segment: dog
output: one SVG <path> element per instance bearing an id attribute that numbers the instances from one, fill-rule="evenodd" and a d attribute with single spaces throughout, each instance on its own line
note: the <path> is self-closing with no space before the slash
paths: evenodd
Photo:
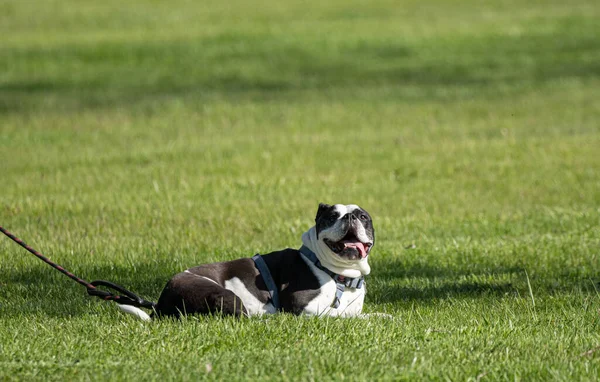
<path id="1" fill-rule="evenodd" d="M 364 276 L 370 273 L 368 258 L 375 241 L 375 234 L 370 214 L 359 206 L 338 204 L 332 205 L 320 203 L 316 214 L 315 225 L 302 235 L 302 245 L 300 249 L 286 249 L 262 255 L 225 262 L 212 263 L 193 267 L 175 275 L 168 281 L 157 302 L 154 315 L 158 317 L 178 317 L 191 314 L 216 314 L 246 316 L 287 312 L 298 315 L 321 315 L 348 317 L 361 316 L 366 290 Z M 151 319 L 137 308 L 124 306 L 124 310 L 143 319 Z"/>

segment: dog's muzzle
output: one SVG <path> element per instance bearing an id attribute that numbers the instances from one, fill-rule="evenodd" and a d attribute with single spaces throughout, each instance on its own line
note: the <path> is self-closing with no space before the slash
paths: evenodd
<path id="1" fill-rule="evenodd" d="M 333 252 L 341 256 L 346 257 L 352 260 L 363 259 L 367 257 L 373 244 L 372 242 L 360 240 L 357 233 L 357 226 L 361 224 L 355 216 L 349 213 L 346 234 L 341 239 L 336 241 L 326 238 L 323 241 Z"/>

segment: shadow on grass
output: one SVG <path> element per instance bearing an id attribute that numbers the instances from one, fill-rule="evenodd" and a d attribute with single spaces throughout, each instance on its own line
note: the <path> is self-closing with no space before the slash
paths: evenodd
<path id="1" fill-rule="evenodd" d="M 369 277 L 369 303 L 417 302 L 426 304 L 449 298 L 464 299 L 500 298 L 521 296 L 527 298 L 529 292 L 523 269 L 518 267 L 501 267 L 491 270 L 479 270 L 449 269 L 432 266 L 397 264 L 387 264 L 385 268 Z M 22 271 L 8 271 L 0 284 L 0 315 L 5 316 L 28 314 L 42 314 L 50 316 L 63 317 L 80 315 L 90 311 L 94 304 L 104 303 L 99 299 L 88 296 L 85 288 L 56 271 L 41 265 Z M 170 277 L 181 270 L 173 268 L 173 264 L 166 261 L 159 263 L 138 264 L 134 267 L 110 265 L 90 266 L 77 270 L 77 274 L 89 281 L 101 279 L 116 283 L 150 301 L 156 301 L 162 289 Z M 534 281 L 536 295 L 549 295 L 566 292 L 571 293 L 576 290 L 580 293 L 595 295 L 596 291 L 589 282 L 562 277 L 560 284 L 555 281 L 562 276 L 558 275 L 553 277 L 539 278 Z"/>
<path id="2" fill-rule="evenodd" d="M 382 291 L 376 296 L 370 296 L 372 302 L 379 303 L 391 303 L 399 301 L 407 301 L 434 302 L 441 299 L 456 298 L 460 299 L 469 298 L 488 298 L 486 297 L 501 298 L 507 296 L 516 296 L 520 294 L 511 282 L 475 282 L 459 283 L 447 280 L 436 286 L 415 287 L 403 286 L 391 286 Z"/>
<path id="3" fill-rule="evenodd" d="M 593 38 L 597 29 L 590 26 L 558 25 L 553 33 L 512 36 L 473 36 L 467 41 L 429 42 L 435 45 L 409 46 L 393 40 L 348 41 L 332 48 L 322 41 L 290 42 L 273 35 L 243 35 L 227 34 L 211 37 L 170 41 L 150 41 L 142 43 L 108 43 L 47 48 L 6 48 L 0 62 L 23 70 L 0 82 L 0 114 L 39 107 L 84 108 L 130 105 L 145 101 L 160 101 L 167 98 L 277 99 L 281 97 L 301 97 L 304 90 L 312 98 L 318 93 L 356 89 L 360 93 L 375 91 L 383 86 L 396 89 L 396 96 L 410 98 L 454 98 L 451 89 L 467 88 L 472 96 L 507 85 L 513 87 L 538 85 L 561 78 L 586 78 L 600 76 L 600 60 L 593 59 L 600 50 L 600 40 Z M 33 78 L 27 68 L 33 65 L 38 76 Z"/>
<path id="4" fill-rule="evenodd" d="M 0 287 L 0 314 L 4 316 L 43 312 L 50 316 L 71 316 L 78 315 L 88 312 L 92 304 L 104 303 L 102 300 L 88 295 L 85 287 L 70 279 L 52 268 L 40 264 L 24 271 L 9 271 L 4 274 Z M 137 264 L 135 268 L 113 265 L 91 266 L 76 270 L 70 269 L 88 282 L 101 279 L 115 283 L 150 301 L 156 301 L 161 290 L 172 275 L 180 271 L 172 269 L 166 264 Z"/>
<path id="5" fill-rule="evenodd" d="M 398 262 L 388 262 L 375 274 L 371 277 L 375 282 L 370 291 L 370 301 L 376 303 L 391 303 L 401 301 L 417 301 L 427 303 L 442 299 L 454 298 L 459 299 L 469 299 L 515 297 L 519 296 L 529 298 L 529 285 L 524 268 L 517 266 L 500 266 L 474 265 L 468 268 L 462 267 L 449 267 L 443 268 L 435 265 L 409 264 Z M 589 277 L 573 277 L 570 273 L 557 270 L 553 272 L 547 270 L 538 273 L 535 277 L 530 277 L 533 293 L 537 295 L 548 296 L 566 293 L 579 293 L 589 295 L 597 295 L 596 287 Z"/>

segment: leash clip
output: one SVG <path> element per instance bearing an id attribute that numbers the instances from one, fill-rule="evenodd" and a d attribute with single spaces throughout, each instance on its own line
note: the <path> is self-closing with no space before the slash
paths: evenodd
<path id="1" fill-rule="evenodd" d="M 153 302 L 147 301 L 130 291 L 118 285 L 108 281 L 102 280 L 97 280 L 90 283 L 94 288 L 87 288 L 88 295 L 97 297 L 107 301 L 113 301 L 121 305 L 130 305 L 149 309 L 153 309 L 155 305 Z M 110 292 L 98 289 L 96 287 L 101 286 L 115 290 L 124 295 L 116 295 Z"/>

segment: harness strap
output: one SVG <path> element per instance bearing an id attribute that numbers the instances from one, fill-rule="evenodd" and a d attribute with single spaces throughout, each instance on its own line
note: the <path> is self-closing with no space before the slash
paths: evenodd
<path id="1" fill-rule="evenodd" d="M 363 287 L 364 283 L 364 275 L 356 278 L 351 278 L 340 275 L 333 272 L 322 265 L 314 252 L 304 245 L 298 250 L 311 261 L 313 262 L 315 266 L 321 270 L 329 275 L 336 283 L 336 295 L 331 307 L 338 308 L 340 304 L 341 298 L 344 292 L 346 287 L 359 289 Z"/>
<path id="2" fill-rule="evenodd" d="M 263 279 L 268 290 L 270 295 L 270 299 L 273 306 L 278 310 L 280 309 L 280 306 L 278 290 L 275 283 L 270 271 L 266 263 L 260 254 L 255 254 L 252 258 Z"/>

